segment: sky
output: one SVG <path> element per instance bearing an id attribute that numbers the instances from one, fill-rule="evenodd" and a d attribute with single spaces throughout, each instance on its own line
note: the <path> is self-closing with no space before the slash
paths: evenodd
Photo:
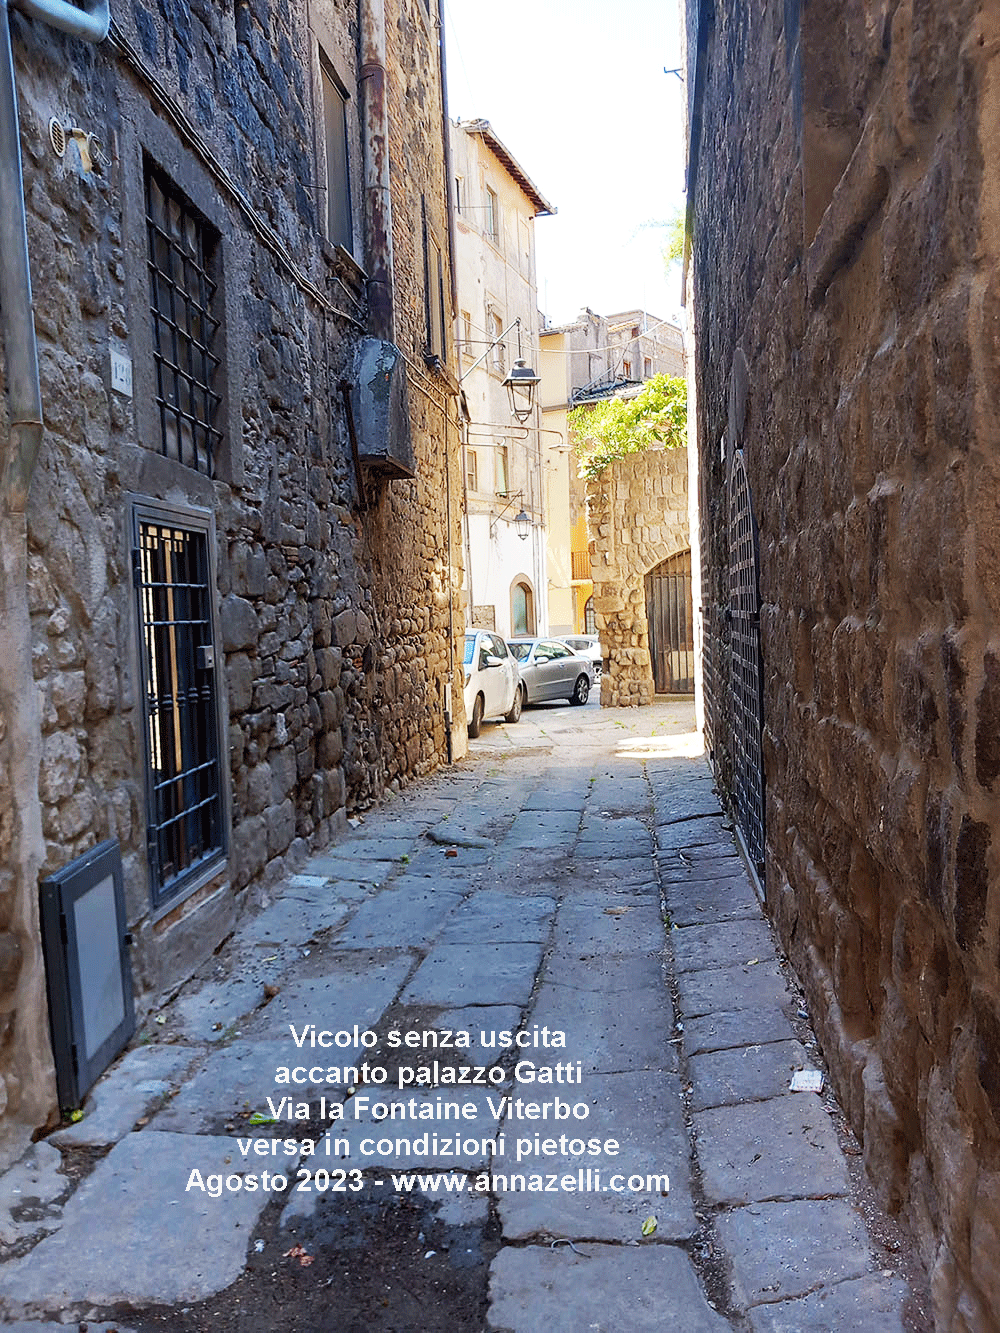
<path id="1" fill-rule="evenodd" d="M 485 118 L 558 215 L 535 220 L 539 306 L 552 324 L 569 323 L 585 305 L 602 315 L 641 307 L 661 317 L 675 316 L 680 306 L 679 268 L 667 275 L 661 255 L 666 233 L 658 226 L 684 204 L 684 85 L 677 76 L 664 73 L 683 62 L 678 0 L 507 0 L 499 5 L 480 0 L 445 0 L 449 113 L 453 119 Z"/>

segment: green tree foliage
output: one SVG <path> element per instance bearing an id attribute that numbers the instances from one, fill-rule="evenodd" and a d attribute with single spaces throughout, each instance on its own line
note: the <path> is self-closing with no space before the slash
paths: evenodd
<path id="1" fill-rule="evenodd" d="M 580 475 L 587 478 L 597 477 L 613 460 L 657 446 L 669 448 L 686 446 L 687 398 L 685 380 L 661 374 L 650 378 L 635 397 L 616 396 L 576 407 L 568 415 L 568 424 L 577 437 L 576 451 L 580 462 Z"/>

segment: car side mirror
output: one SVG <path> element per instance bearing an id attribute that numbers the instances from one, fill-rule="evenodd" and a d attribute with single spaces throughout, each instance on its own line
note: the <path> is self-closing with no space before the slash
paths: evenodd
<path id="1" fill-rule="evenodd" d="M 503 659 L 491 654 L 487 654 L 485 658 L 485 666 L 488 668 L 501 667 L 503 664 Z"/>

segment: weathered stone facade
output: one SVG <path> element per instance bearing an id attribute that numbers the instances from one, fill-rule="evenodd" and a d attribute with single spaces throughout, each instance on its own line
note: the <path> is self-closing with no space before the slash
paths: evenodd
<path id="1" fill-rule="evenodd" d="M 652 703 L 654 695 L 654 678 L 651 662 L 645 588 L 645 576 L 668 557 L 689 548 L 687 450 L 683 448 L 651 449 L 618 459 L 587 483 L 588 528 L 595 611 L 604 664 L 601 679 L 601 706 L 640 706 Z"/>
<path id="2" fill-rule="evenodd" d="M 993 1330 L 1000 1279 L 1000 900 L 997 885 L 1000 550 L 997 347 L 1000 172 L 997 153 L 1000 17 L 995 4 L 890 0 L 823 4 L 688 3 L 692 240 L 708 698 L 716 765 L 725 783 L 738 784 L 738 739 L 754 739 L 733 715 L 737 684 L 731 679 L 734 480 L 744 467 L 758 536 L 767 902 L 804 984 L 836 1088 L 864 1145 L 865 1161 L 886 1205 L 910 1221 L 931 1276 L 938 1329 Z"/>
<path id="3" fill-rule="evenodd" d="M 450 262 L 438 19 L 421 0 L 385 0 L 384 104 L 387 121 L 392 339 L 403 356 L 414 478 L 389 480 L 368 469 L 361 496 L 344 399 L 360 340 L 373 330 L 365 277 L 373 258 L 363 242 L 371 197 L 362 172 L 368 113 L 360 74 L 358 5 L 339 1 L 140 4 L 114 8 L 111 38 L 92 48 L 15 13 L 11 17 L 24 153 L 24 180 L 46 430 L 27 508 L 26 594 L 38 705 L 35 724 L 11 654 L 0 656 L 0 1070 L 1 1158 L 55 1108 L 47 1050 L 33 1050 L 24 1034 L 47 1031 L 36 922 L 37 880 L 109 836 L 121 842 L 139 1009 L 176 984 L 223 939 L 248 895 L 259 895 L 387 786 L 431 770 L 464 740 L 460 683 L 455 692 L 458 734 L 447 736 L 444 695 L 459 663 L 461 547 L 455 499 L 460 492 L 450 335 L 441 367 L 424 363 L 429 341 L 421 217 Z M 213 641 L 197 665 L 209 672 L 222 755 L 219 843 L 203 868 L 151 907 L 143 659 L 133 568 L 136 523 L 149 512 L 206 534 Z M 211 472 L 164 455 L 154 367 L 146 197 L 151 165 L 170 181 L 212 241 L 222 362 L 218 372 L 220 436 Z M 324 156 L 323 99 L 341 90 L 351 234 L 332 245 L 324 224 L 334 165 Z M 88 171 L 73 137 L 60 158 L 50 143 L 50 117 L 97 135 L 99 154 Z M 35 809 L 42 828 L 35 862 L 18 860 Z M 18 602 L 16 565 L 4 558 L 4 604 Z M 35 769 L 22 742 L 37 731 Z M 131 363 L 132 387 L 111 371 Z"/>

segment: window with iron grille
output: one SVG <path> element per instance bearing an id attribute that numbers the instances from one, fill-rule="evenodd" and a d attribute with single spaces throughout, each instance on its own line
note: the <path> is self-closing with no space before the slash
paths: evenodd
<path id="1" fill-rule="evenodd" d="M 155 400 L 159 418 L 161 453 L 209 476 L 213 476 L 222 435 L 218 425 L 221 401 L 217 386 L 220 335 L 216 281 L 213 276 L 219 238 L 216 232 L 206 224 L 163 172 L 146 162 L 145 198 L 155 374 Z"/>
<path id="2" fill-rule="evenodd" d="M 133 567 L 137 597 L 146 741 L 147 840 L 154 907 L 173 897 L 224 851 L 223 813 L 212 607 L 212 584 L 208 524 L 185 514 L 183 523 L 152 509 L 135 509 Z"/>

